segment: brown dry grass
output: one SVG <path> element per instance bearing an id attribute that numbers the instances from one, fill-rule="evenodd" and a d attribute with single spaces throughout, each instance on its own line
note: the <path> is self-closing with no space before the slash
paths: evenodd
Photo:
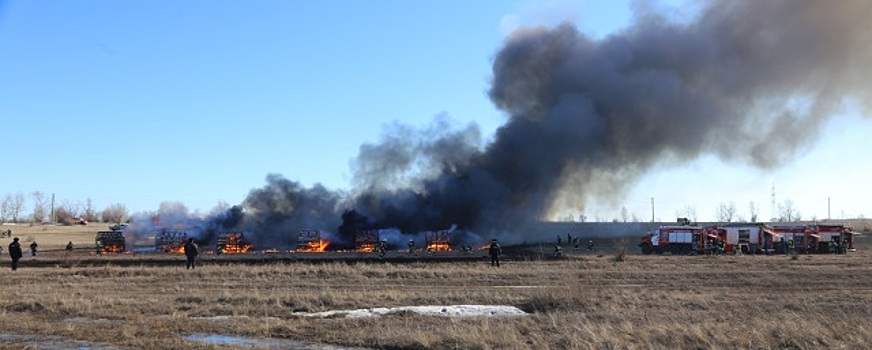
<path id="1" fill-rule="evenodd" d="M 568 259 L 556 261 L 514 261 L 497 270 L 481 263 L 340 264 L 279 263 L 266 265 L 210 264 L 193 271 L 184 270 L 181 256 L 177 267 L 117 266 L 28 267 L 26 256 L 23 268 L 15 272 L 1 268 L 0 333 L 53 335 L 145 349 L 194 349 L 220 348 L 181 339 L 182 334 L 207 333 L 292 339 L 349 346 L 389 349 L 715 349 L 743 348 L 766 349 L 867 348 L 872 338 L 872 263 L 872 255 L 862 246 L 859 252 L 837 256 L 800 256 L 795 261 L 785 256 L 652 256 L 624 255 L 621 262 L 612 254 L 570 255 Z M 529 317 L 451 319 L 400 313 L 380 318 L 359 319 L 298 317 L 293 312 L 433 304 L 512 304 L 532 313 Z M 73 318 L 108 320 L 91 323 L 73 322 Z M 223 320 L 201 319 L 215 316 L 240 316 Z M 5 344 L 0 349 L 19 349 L 23 345 Z"/>
<path id="2" fill-rule="evenodd" d="M 73 241 L 74 245 L 82 247 L 86 246 L 91 247 L 95 244 L 95 236 L 98 231 L 108 231 L 112 224 L 102 223 L 91 223 L 87 225 L 74 225 L 70 226 L 58 225 L 44 225 L 18 224 L 14 225 L 6 224 L 0 225 L 0 231 L 4 231 L 8 229 L 13 231 L 13 237 L 19 237 L 21 241 L 28 245 L 34 240 L 38 243 L 41 250 L 48 250 L 63 249 L 69 241 Z M 10 240 L 3 236 L 0 241 L 4 242 L 4 251 Z"/>
<path id="3" fill-rule="evenodd" d="M 181 339 L 180 334 L 209 333 L 282 338 L 375 348 L 491 349 L 500 348 L 563 349 L 660 348 L 863 348 L 872 340 L 872 329 L 867 324 L 872 317 L 872 266 L 869 255 L 861 252 L 842 256 L 803 256 L 794 261 L 784 256 L 660 257 L 625 256 L 624 261 L 616 262 L 613 256 L 575 256 L 563 261 L 509 262 L 499 270 L 475 263 L 406 264 L 275 264 L 259 266 L 208 265 L 191 272 L 179 267 L 111 267 L 34 268 L 0 272 L 5 283 L 0 288 L 0 332 L 24 334 L 46 334 L 148 349 L 210 347 Z M 532 313 L 529 317 L 452 319 L 420 316 L 406 313 L 371 319 L 305 318 L 294 316 L 294 312 L 431 304 L 512 304 Z M 88 324 L 65 321 L 74 318 L 114 321 Z M 246 316 L 220 321 L 197 318 L 214 316 Z"/>

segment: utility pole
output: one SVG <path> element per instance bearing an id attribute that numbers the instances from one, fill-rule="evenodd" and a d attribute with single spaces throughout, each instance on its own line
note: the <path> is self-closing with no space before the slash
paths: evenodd
<path id="1" fill-rule="evenodd" d="M 776 206 L 776 200 L 775 185 L 773 181 L 771 192 L 771 205 L 770 210 L 772 221 L 777 221 Z"/>
<path id="2" fill-rule="evenodd" d="M 652 218 L 651 222 L 654 223 L 655 221 L 655 216 L 654 201 L 654 197 L 651 197 L 651 202 Z"/>
<path id="3" fill-rule="evenodd" d="M 51 205 L 50 222 L 51 224 L 55 224 L 55 216 L 54 212 L 55 204 L 55 194 L 53 193 L 52 192 Z"/>

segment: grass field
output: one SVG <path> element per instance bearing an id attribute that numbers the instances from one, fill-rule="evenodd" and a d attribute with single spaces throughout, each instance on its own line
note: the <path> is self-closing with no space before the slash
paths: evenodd
<path id="1" fill-rule="evenodd" d="M 349 347 L 398 349 L 593 349 L 757 348 L 761 349 L 868 348 L 872 337 L 872 256 L 867 251 L 865 237 L 858 238 L 859 251 L 845 255 L 788 256 L 626 256 L 619 262 L 613 252 L 578 253 L 561 260 L 512 260 L 497 270 L 482 262 L 433 263 L 277 263 L 254 265 L 211 263 L 189 272 L 180 256 L 176 266 L 81 264 L 73 261 L 48 267 L 28 267 L 28 256 L 16 272 L 1 268 L 0 333 L 25 335 L 54 336 L 142 349 L 203 349 L 228 347 L 187 340 L 183 335 L 201 333 L 298 340 Z M 462 318 L 432 317 L 403 312 L 377 318 L 351 319 L 340 317 L 316 318 L 298 316 L 298 312 L 399 306 L 456 304 L 514 305 L 528 312 L 529 316 L 497 318 L 480 317 Z M 77 234 L 54 228 L 29 230 L 12 228 L 24 241 L 30 236 L 48 249 L 79 236 L 82 244 L 93 243 L 93 230 Z M 29 342 L 0 344 L 0 349 L 40 348 Z"/>

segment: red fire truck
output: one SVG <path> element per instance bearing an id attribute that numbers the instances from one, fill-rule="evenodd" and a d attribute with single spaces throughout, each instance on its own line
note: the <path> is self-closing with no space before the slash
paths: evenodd
<path id="1" fill-rule="evenodd" d="M 667 226 L 661 226 L 643 236 L 639 245 L 643 254 L 660 254 L 665 252 L 669 252 L 673 254 L 684 254 L 701 253 L 711 249 L 718 239 L 717 235 L 712 233 L 701 226 L 679 225 L 669 225 Z"/>
<path id="2" fill-rule="evenodd" d="M 854 249 L 854 235 L 853 228 L 849 226 L 829 224 L 816 224 L 809 226 L 809 231 L 817 236 L 817 244 L 816 251 L 822 253 L 838 253 L 848 251 Z"/>

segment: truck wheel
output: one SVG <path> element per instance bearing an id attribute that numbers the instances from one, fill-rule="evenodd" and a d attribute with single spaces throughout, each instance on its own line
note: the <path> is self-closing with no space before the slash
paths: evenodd
<path id="1" fill-rule="evenodd" d="M 652 248 L 649 244 L 645 244 L 641 246 L 642 253 L 645 255 L 649 255 L 653 252 Z"/>

